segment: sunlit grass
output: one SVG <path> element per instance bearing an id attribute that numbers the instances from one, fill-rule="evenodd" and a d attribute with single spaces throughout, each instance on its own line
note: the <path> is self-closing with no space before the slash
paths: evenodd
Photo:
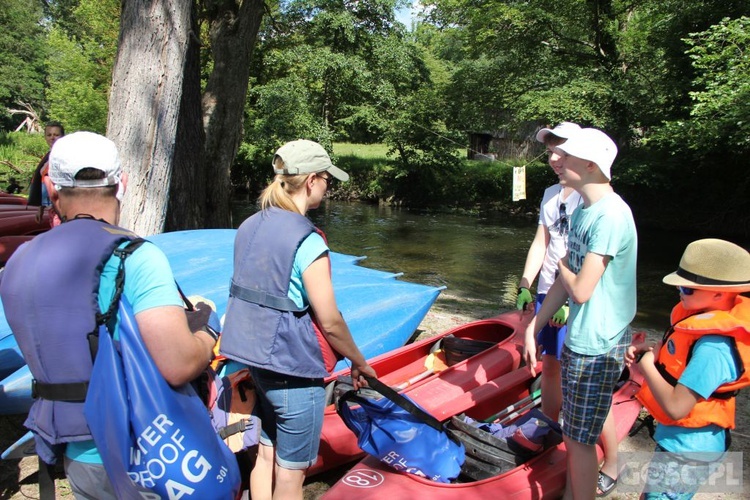
<path id="1" fill-rule="evenodd" d="M 336 156 L 352 156 L 365 159 L 387 159 L 388 146 L 384 144 L 365 144 L 343 143 L 333 143 L 333 154 Z"/>

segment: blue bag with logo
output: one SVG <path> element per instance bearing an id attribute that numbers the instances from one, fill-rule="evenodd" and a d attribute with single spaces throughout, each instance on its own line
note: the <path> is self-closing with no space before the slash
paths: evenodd
<path id="1" fill-rule="evenodd" d="M 143 343 L 130 305 L 123 297 L 119 302 L 119 353 L 106 327 L 100 326 L 98 348 L 84 409 L 86 418 L 107 472 L 118 498 L 213 499 L 231 499 L 237 497 L 241 479 L 236 458 L 214 430 L 205 406 L 189 382 L 176 388 L 169 385 L 160 373 Z"/>
<path id="2" fill-rule="evenodd" d="M 465 456 L 464 446 L 435 418 L 406 397 L 398 393 L 375 378 L 366 377 L 369 387 L 385 397 L 378 399 L 370 399 L 353 390 L 348 391 L 339 398 L 336 404 L 337 411 L 348 428 L 357 435 L 359 448 L 398 470 L 430 479 L 437 482 L 448 483 L 459 475 Z"/>

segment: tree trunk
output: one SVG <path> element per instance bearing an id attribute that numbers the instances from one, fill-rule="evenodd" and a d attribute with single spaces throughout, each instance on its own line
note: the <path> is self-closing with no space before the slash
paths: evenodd
<path id="1" fill-rule="evenodd" d="M 118 51 L 113 72 L 108 121 L 108 136 L 117 144 L 124 168 L 130 175 L 127 193 L 123 205 L 121 224 L 142 235 L 154 234 L 162 231 L 165 221 L 178 124 L 178 116 L 183 90 L 183 77 L 191 23 L 191 3 L 183 0 L 123 0 Z"/>
<path id="2" fill-rule="evenodd" d="M 184 73 L 183 89 L 177 128 L 172 179 L 170 188 L 165 231 L 204 228 L 207 191 L 207 175 L 203 152 L 205 137 L 202 121 L 200 66 L 200 42 L 198 38 L 197 9 L 194 8 L 192 18 L 193 27 L 189 41 Z"/>
<path id="3" fill-rule="evenodd" d="M 210 23 L 210 34 L 214 67 L 207 83 L 203 98 L 203 123 L 205 132 L 206 196 L 205 227 L 232 227 L 230 206 L 231 196 L 230 170 L 242 139 L 242 124 L 249 77 L 250 60 L 264 12 L 264 2 L 260 0 L 208 0 L 206 6 Z"/>

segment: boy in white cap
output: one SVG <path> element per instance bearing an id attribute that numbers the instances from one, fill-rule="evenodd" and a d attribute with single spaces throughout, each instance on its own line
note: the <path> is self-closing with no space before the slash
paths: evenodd
<path id="1" fill-rule="evenodd" d="M 651 463 L 648 477 L 658 480 L 647 484 L 644 498 L 690 498 L 710 472 L 712 462 L 728 449 L 730 441 L 729 430 L 735 428 L 735 395 L 738 390 L 750 384 L 750 300 L 738 293 L 750 291 L 750 253 L 737 245 L 720 239 L 703 239 L 689 243 L 682 257 L 677 271 L 664 277 L 664 283 L 678 287 L 681 300 L 672 310 L 669 328 L 656 346 L 644 343 L 630 347 L 626 358 L 627 364 L 638 363 L 646 381 L 637 396 L 657 422 L 655 437 L 657 453 Z M 662 475 L 663 470 L 670 467 L 679 472 L 677 480 L 674 474 Z M 690 459 L 687 464 L 679 459 L 688 453 Z"/>
<path id="2" fill-rule="evenodd" d="M 559 261 L 559 276 L 550 289 L 540 311 L 530 323 L 525 333 L 525 358 L 533 370 L 537 360 L 536 334 L 567 300 L 570 304 L 567 333 L 561 358 L 563 393 L 564 438 L 568 452 L 566 498 L 594 498 L 598 484 L 601 497 L 611 492 L 616 480 L 616 463 L 604 464 L 615 470 L 599 472 L 595 445 L 605 427 L 614 426 L 614 420 L 608 416 L 614 388 L 623 367 L 626 350 L 631 341 L 630 323 L 636 312 L 636 276 L 637 234 L 630 207 L 612 190 L 610 170 L 617 153 L 617 145 L 603 132 L 592 127 L 579 130 L 554 150 L 561 155 L 560 184 L 574 188 L 583 197 L 584 203 L 572 214 L 567 255 Z M 614 435 L 608 430 L 605 435 Z"/>
<path id="3" fill-rule="evenodd" d="M 539 310 L 558 272 L 558 261 L 567 253 L 567 240 L 570 227 L 570 216 L 578 205 L 582 203 L 582 197 L 572 187 L 557 183 L 545 189 L 539 212 L 539 219 L 536 234 L 528 251 L 518 291 L 517 309 L 522 310 L 536 302 L 535 310 Z M 542 401 L 541 410 L 552 420 L 557 421 L 562 403 L 561 377 L 559 360 L 566 332 L 568 306 L 564 305 L 555 314 L 549 324 L 542 327 L 537 339 L 543 353 L 544 369 L 541 376 Z M 552 129 L 543 127 L 536 135 L 537 140 L 545 145 L 548 155 L 548 162 L 553 171 L 558 174 L 561 163 L 561 156 L 554 151 L 555 147 L 563 143 L 573 134 L 581 129 L 579 125 L 569 122 L 563 122 Z M 534 301 L 529 290 L 538 274 L 536 301 Z"/>

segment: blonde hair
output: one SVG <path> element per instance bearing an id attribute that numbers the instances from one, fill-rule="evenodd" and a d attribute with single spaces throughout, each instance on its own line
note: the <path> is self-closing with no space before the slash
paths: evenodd
<path id="1" fill-rule="evenodd" d="M 293 212 L 300 213 L 298 208 L 292 199 L 292 195 L 304 187 L 309 174 L 291 175 L 277 174 L 269 185 L 264 189 L 259 198 L 260 210 L 264 210 L 271 207 L 276 207 Z M 278 156 L 274 161 L 274 167 L 280 170 L 283 166 L 283 160 Z"/>

